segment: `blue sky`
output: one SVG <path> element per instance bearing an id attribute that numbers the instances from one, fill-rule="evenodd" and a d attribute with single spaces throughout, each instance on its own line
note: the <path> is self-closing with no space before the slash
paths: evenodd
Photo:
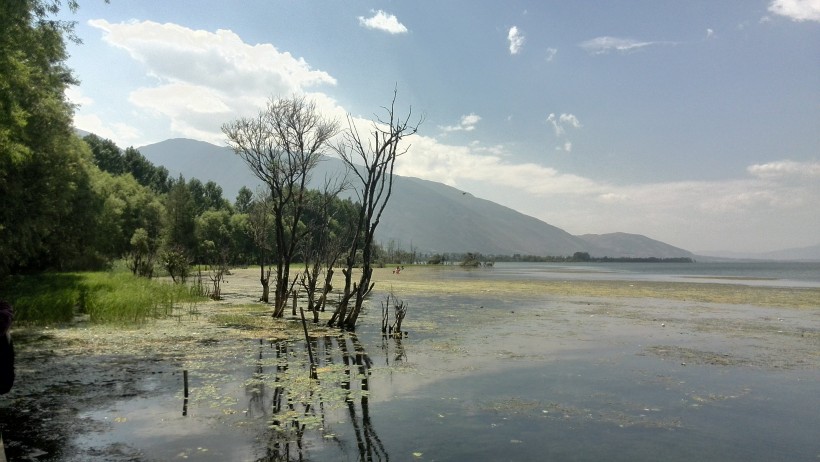
<path id="1" fill-rule="evenodd" d="M 74 124 L 125 146 L 141 146 L 180 136 L 224 145 L 221 124 L 258 111 L 269 97 L 308 94 L 329 117 L 369 119 L 391 100 L 393 89 L 398 87 L 398 107 L 425 117 L 397 171 L 401 174 L 442 182 L 536 217 L 575 234 L 616 232 L 637 233 L 697 252 L 720 250 L 756 252 L 820 244 L 820 0 L 666 1 L 354 1 L 151 1 L 82 1 L 79 12 L 63 16 L 75 21 L 83 44 L 69 46 L 69 62 L 82 84 L 69 90 L 69 97 L 79 105 Z"/>

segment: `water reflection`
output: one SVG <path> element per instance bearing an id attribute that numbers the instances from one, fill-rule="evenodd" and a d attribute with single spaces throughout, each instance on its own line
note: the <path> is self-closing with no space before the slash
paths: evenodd
<path id="1" fill-rule="evenodd" d="M 303 342 L 265 342 L 260 340 L 251 377 L 246 383 L 247 417 L 251 419 L 264 419 L 267 424 L 256 461 L 262 462 L 307 460 L 309 452 L 322 453 L 339 453 L 347 457 L 354 456 L 353 447 L 361 461 L 388 461 L 389 456 L 384 444 L 379 437 L 370 414 L 369 396 L 371 384 L 370 380 L 373 363 L 359 338 L 353 333 L 346 332 L 311 340 L 310 346 L 316 357 L 316 378 L 311 378 L 311 367 L 307 357 L 307 345 Z M 393 356 L 395 361 L 401 361 L 405 354 L 398 338 L 392 349 L 383 343 L 387 364 Z"/>

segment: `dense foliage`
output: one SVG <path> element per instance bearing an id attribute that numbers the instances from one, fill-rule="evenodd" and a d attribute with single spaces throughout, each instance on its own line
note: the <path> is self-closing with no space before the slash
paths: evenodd
<path id="1" fill-rule="evenodd" d="M 65 64 L 65 39 L 75 40 L 72 23 L 50 20 L 64 4 L 59 0 L 21 0 L 0 3 L 0 224 L 0 281 L 12 281 L 15 275 L 102 269 L 121 259 L 133 275 L 149 278 L 161 272 L 182 283 L 194 272 L 201 277 L 204 267 L 210 282 L 207 295 L 219 299 L 219 284 L 229 266 L 257 264 L 264 291 L 261 300 L 266 302 L 272 266 L 276 268 L 274 316 L 280 317 L 298 282 L 312 300 L 317 293 L 322 310 L 331 286 L 333 266 L 344 254 L 345 302 L 355 293 L 355 308 L 342 325 L 352 329 L 363 299 L 372 288 L 370 264 L 378 264 L 382 254 L 374 239 L 375 229 L 392 190 L 393 161 L 400 153 L 399 140 L 418 129 L 389 111 L 390 131 L 375 130 L 375 151 L 367 151 L 355 131 L 348 132 L 350 153 L 358 153 L 368 164 L 366 176 L 351 162 L 350 167 L 363 182 L 359 187 L 360 205 L 338 197 L 344 183 L 326 184 L 322 191 L 308 190 L 310 174 L 338 128 L 336 121 L 323 119 L 313 102 L 301 97 L 272 100 L 259 119 L 240 119 L 223 127 L 233 149 L 269 188 L 255 194 L 243 187 L 234 204 L 225 199 L 217 183 L 171 176 L 166 168 L 154 166 L 134 147 L 123 148 L 92 133 L 81 139 L 72 127 L 73 110 L 64 93 L 76 81 Z M 358 289 L 351 281 L 354 264 L 365 267 Z M 292 275 L 289 268 L 296 262 L 304 262 L 304 270 Z M 69 298 L 52 306 L 75 306 Z M 76 0 L 67 0 L 67 7 L 77 9 Z M 339 148 L 344 160 L 348 149 Z"/>

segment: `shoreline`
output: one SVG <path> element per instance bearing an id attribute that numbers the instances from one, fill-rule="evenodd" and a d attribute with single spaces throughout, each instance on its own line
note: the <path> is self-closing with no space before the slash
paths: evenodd
<path id="1" fill-rule="evenodd" d="M 392 273 L 390 268 L 375 268 L 373 279 L 377 284 L 373 291 L 387 291 L 394 290 L 397 294 L 410 295 L 414 293 L 447 293 L 474 294 L 490 291 L 510 296 L 531 298 L 545 295 L 575 297 L 653 298 L 710 303 L 719 303 L 802 309 L 820 309 L 820 288 L 754 286 L 724 282 L 717 283 L 705 282 L 670 282 L 635 280 L 591 280 L 571 279 L 563 280 L 513 279 L 465 278 L 459 279 L 435 277 L 436 273 L 451 271 L 471 271 L 457 267 L 432 267 L 419 265 L 407 267 L 398 275 Z"/>
<path id="2" fill-rule="evenodd" d="M 590 358 L 620 350 L 618 360 L 654 361 L 684 369 L 685 365 L 735 371 L 816 374 L 820 364 L 820 309 L 820 289 L 791 289 L 707 283 L 574 280 L 570 281 L 459 279 L 443 278 L 439 267 L 408 266 L 397 275 L 389 268 L 374 268 L 375 287 L 359 334 L 378 339 L 379 303 L 389 291 L 409 302 L 410 310 L 403 329 L 411 332 L 398 351 L 409 351 L 412 359 L 376 367 L 373 377 L 373 402 L 388 401 L 402 392 L 401 387 L 381 385 L 378 378 L 399 374 L 420 388 L 461 373 L 465 378 L 477 371 L 554 361 L 558 358 Z M 305 342 L 301 324 L 286 310 L 284 319 L 271 320 L 270 306 L 259 303 L 258 268 L 234 269 L 223 287 L 224 299 L 179 308 L 173 316 L 130 328 L 81 323 L 52 327 L 19 327 L 14 332 L 18 355 L 18 383 L 0 406 L 0 429 L 5 431 L 7 453 L 16 457 L 43 451 L 64 460 L 109 460 L 124 448 L 140 453 L 140 444 L 115 430 L 140 417 L 121 410 L 128 403 L 152 399 L 159 393 L 175 405 L 182 402 L 181 371 L 190 370 L 194 381 L 190 412 L 231 416 L 241 412 L 244 386 L 237 397 L 225 391 L 234 381 L 229 368 L 244 364 L 250 368 L 253 357 L 283 341 L 300 351 Z M 321 325 L 308 324 L 311 339 L 339 339 L 346 335 Z M 233 433 L 241 417 L 225 417 L 223 430 Z M 96 447 L 110 438 L 125 438 L 113 446 Z M 377 344 L 362 345 L 374 355 L 381 350 Z M 320 374 L 338 374 L 335 369 L 325 367 Z M 89 415 L 108 416 L 108 421 L 93 420 Z M 416 370 L 419 359 L 428 369 Z M 332 313 L 328 310 L 320 319 L 327 320 Z M 279 363 L 272 357 L 266 367 Z M 91 448 L 99 458 L 89 458 Z M 500 342 L 486 342 L 490 335 Z M 467 271 L 459 267 L 443 271 Z"/>

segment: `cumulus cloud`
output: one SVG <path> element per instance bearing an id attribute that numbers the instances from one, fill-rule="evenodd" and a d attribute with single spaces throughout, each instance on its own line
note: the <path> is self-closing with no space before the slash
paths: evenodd
<path id="1" fill-rule="evenodd" d="M 458 124 L 449 126 L 439 126 L 439 128 L 446 132 L 461 131 L 472 131 L 475 129 L 475 125 L 481 120 L 481 117 L 473 113 L 462 116 Z"/>
<path id="2" fill-rule="evenodd" d="M 820 0 L 773 0 L 769 5 L 768 10 L 773 13 L 779 15 L 789 18 L 794 21 L 813 21 L 820 22 Z"/>
<path id="3" fill-rule="evenodd" d="M 628 185 L 614 184 L 533 162 L 514 162 L 506 146 L 449 145 L 429 136 L 416 135 L 406 138 L 412 149 L 398 160 L 396 173 L 447 183 L 576 233 L 624 231 L 641 233 L 692 250 L 721 245 L 730 234 L 737 247 L 763 246 L 762 250 L 802 245 L 816 239 L 816 230 L 820 228 L 820 214 L 815 213 L 820 199 L 820 163 L 783 160 L 750 165 L 743 179 L 705 182 L 674 182 Z M 296 93 L 309 95 L 324 114 L 344 119 L 345 111 L 329 96 L 317 90 L 337 82 L 328 73 L 311 68 L 306 61 L 268 44 L 248 45 L 231 31 L 198 31 L 171 24 L 139 22 L 113 24 L 100 20 L 91 24 L 104 32 L 105 40 L 142 64 L 155 83 L 133 90 L 128 98 L 142 114 L 166 121 L 178 135 L 222 144 L 221 124 L 238 116 L 256 113 L 268 97 Z M 552 113 L 546 118 L 562 149 L 573 148 L 567 134 L 583 126 L 572 113 Z M 80 120 L 99 135 L 119 140 L 139 135 L 127 126 L 103 124 L 100 119 L 113 120 L 81 112 Z M 472 112 L 465 115 L 453 127 L 467 132 L 482 119 Z M 93 100 L 75 94 L 72 99 L 93 107 Z M 794 237 L 793 246 L 774 241 L 785 235 Z M 355 118 L 355 124 L 367 122 Z"/>
<path id="4" fill-rule="evenodd" d="M 550 113 L 546 120 L 553 128 L 556 137 L 564 138 L 563 142 L 554 148 L 558 151 L 571 152 L 572 150 L 572 142 L 568 139 L 566 139 L 566 132 L 567 128 L 572 128 L 576 129 L 581 128 L 581 124 L 578 118 L 574 114 L 564 113 L 557 115 L 554 113 Z"/>
<path id="5" fill-rule="evenodd" d="M 114 140 L 124 143 L 124 145 L 133 145 L 139 138 L 141 134 L 139 130 L 129 125 L 121 123 L 104 122 L 101 117 L 93 113 L 94 100 L 83 93 L 81 89 L 77 86 L 68 86 L 65 92 L 66 98 L 73 104 L 77 105 L 73 119 L 73 127 L 93 133 L 103 138 Z"/>
<path id="6" fill-rule="evenodd" d="M 100 19 L 89 21 L 90 26 L 102 30 L 105 42 L 126 52 L 145 67 L 146 71 L 157 82 L 152 86 L 138 88 L 129 95 L 129 102 L 147 113 L 168 117 L 172 131 L 179 135 L 218 143 L 222 141 L 221 124 L 240 115 L 255 113 L 269 97 L 305 93 L 317 87 L 336 85 L 336 80 L 326 72 L 314 69 L 302 58 L 298 58 L 269 44 L 247 44 L 234 32 L 227 30 L 208 31 L 191 29 L 175 24 L 161 24 L 150 21 L 138 21 L 113 23 Z M 324 95 L 313 92 L 327 105 L 325 109 L 332 110 L 336 104 Z M 336 114 L 344 114 L 336 107 Z"/>
<path id="7" fill-rule="evenodd" d="M 509 29 L 507 38 L 509 43 L 509 49 L 510 53 L 514 55 L 519 53 L 525 42 L 525 38 L 516 26 L 513 26 Z"/>
<path id="8" fill-rule="evenodd" d="M 748 167 L 749 176 L 744 178 L 708 181 L 679 181 L 638 184 L 613 184 L 536 163 L 516 163 L 500 148 L 491 152 L 482 150 L 477 143 L 466 146 L 445 144 L 433 138 L 416 135 L 411 138 L 412 151 L 397 163 L 397 174 L 441 182 L 516 209 L 573 233 L 604 233 L 618 231 L 638 233 L 694 251 L 725 248 L 725 236 L 733 236 L 734 250 L 768 250 L 810 244 L 816 240 L 815 230 L 820 226 L 820 216 L 812 204 L 820 203 L 820 184 L 814 176 L 760 177 L 759 172 L 791 172 L 808 167 L 815 176 L 817 164 L 781 165 L 777 162 Z M 794 240 L 784 243 L 784 234 Z"/>
<path id="9" fill-rule="evenodd" d="M 580 43 L 579 46 L 586 51 L 592 54 L 605 54 L 613 51 L 620 52 L 628 52 L 635 51 L 648 46 L 662 42 L 640 41 L 626 38 L 622 38 L 607 36 L 600 36 Z"/>
<path id="10" fill-rule="evenodd" d="M 580 128 L 581 124 L 577 117 L 573 114 L 563 113 L 558 116 L 551 112 L 547 118 L 547 122 L 552 125 L 556 136 L 564 135 L 567 127 Z"/>
<path id="11" fill-rule="evenodd" d="M 373 16 L 366 18 L 362 16 L 358 17 L 359 24 L 366 28 L 383 31 L 392 34 L 398 34 L 407 33 L 408 29 L 401 23 L 399 21 L 395 15 L 389 14 L 381 10 L 373 12 Z"/>

